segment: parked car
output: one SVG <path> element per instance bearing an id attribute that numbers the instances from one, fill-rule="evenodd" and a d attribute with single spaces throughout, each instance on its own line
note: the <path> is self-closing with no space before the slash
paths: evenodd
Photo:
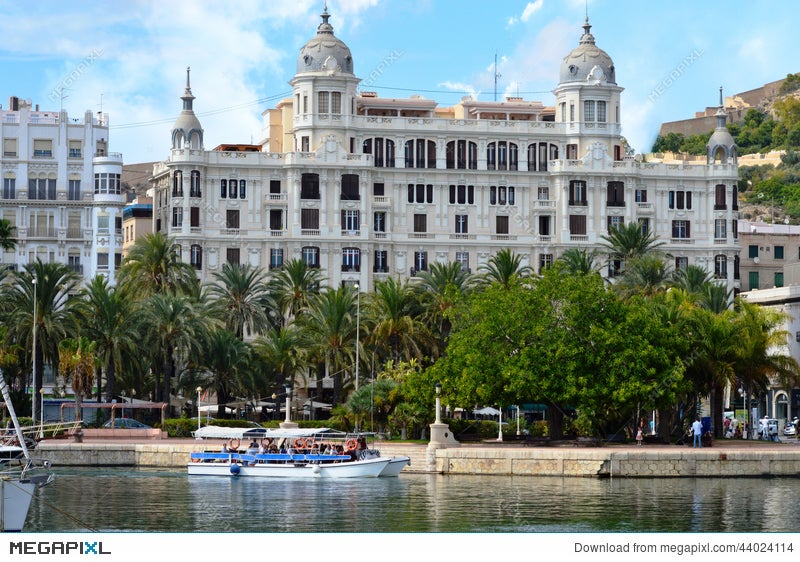
<path id="1" fill-rule="evenodd" d="M 152 429 L 152 427 L 148 425 L 142 423 L 134 419 L 130 418 L 126 418 L 114 418 L 112 427 L 112 420 L 110 420 L 104 424 L 104 428 L 127 429 Z"/>
<path id="2" fill-rule="evenodd" d="M 798 418 L 796 416 L 794 419 L 785 423 L 783 430 L 783 436 L 797 436 L 797 422 Z"/>

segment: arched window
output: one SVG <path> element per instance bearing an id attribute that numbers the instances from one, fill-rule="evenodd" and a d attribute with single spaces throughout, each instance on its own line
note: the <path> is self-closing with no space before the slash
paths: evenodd
<path id="1" fill-rule="evenodd" d="M 197 270 L 202 270 L 202 256 L 203 252 L 201 246 L 197 244 L 192 244 L 190 251 L 190 264 Z"/>
<path id="2" fill-rule="evenodd" d="M 446 146 L 446 168 L 451 169 L 477 169 L 477 145 L 475 142 L 463 140 L 449 141 Z"/>
<path id="3" fill-rule="evenodd" d="M 393 140 L 380 137 L 365 139 L 362 145 L 362 152 L 365 154 L 373 154 L 374 167 L 395 167 L 395 144 Z"/>

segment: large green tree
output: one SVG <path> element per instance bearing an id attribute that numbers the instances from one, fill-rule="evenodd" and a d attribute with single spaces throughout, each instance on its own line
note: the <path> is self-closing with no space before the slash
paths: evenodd
<path id="1" fill-rule="evenodd" d="M 266 276 L 261 269 L 247 264 L 242 265 L 225 263 L 220 271 L 213 274 L 214 281 L 209 290 L 212 313 L 225 323 L 226 328 L 240 339 L 244 339 L 245 333 L 252 335 L 261 334 L 270 328 L 270 312 L 275 309 L 267 291 Z"/>

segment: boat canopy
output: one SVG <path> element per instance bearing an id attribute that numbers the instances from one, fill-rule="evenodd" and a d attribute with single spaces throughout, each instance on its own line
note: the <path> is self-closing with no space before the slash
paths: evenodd
<path id="1" fill-rule="evenodd" d="M 195 438 L 206 439 L 241 439 L 239 440 L 270 438 L 274 439 L 308 437 L 342 437 L 347 434 L 328 428 L 307 428 L 285 429 L 257 428 L 245 428 L 223 427 L 210 425 L 200 428 L 193 433 Z"/>

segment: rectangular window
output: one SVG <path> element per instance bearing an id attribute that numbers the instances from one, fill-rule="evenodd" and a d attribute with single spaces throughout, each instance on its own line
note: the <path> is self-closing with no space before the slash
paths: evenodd
<path id="1" fill-rule="evenodd" d="M 675 269 L 678 270 L 683 270 L 687 269 L 689 264 L 688 261 L 688 257 L 676 257 L 675 260 Z"/>
<path id="2" fill-rule="evenodd" d="M 606 122 L 606 101 L 597 101 L 597 122 Z"/>
<path id="3" fill-rule="evenodd" d="M 577 235 L 582 236 L 586 235 L 587 231 L 587 221 L 585 215 L 570 215 L 569 219 L 570 231 L 570 235 Z"/>
<path id="4" fill-rule="evenodd" d="M 225 179 L 221 179 L 220 182 L 220 198 L 227 198 L 227 180 Z"/>
<path id="5" fill-rule="evenodd" d="M 239 181 L 239 198 L 241 199 L 245 199 L 246 197 L 246 180 L 243 179 Z"/>
<path id="6" fill-rule="evenodd" d="M 784 246 L 776 246 L 778 245 L 774 246 L 774 259 L 784 259 Z"/>
<path id="7" fill-rule="evenodd" d="M 538 220 L 539 226 L 539 236 L 551 236 L 551 217 L 548 215 L 541 215 Z"/>
<path id="8" fill-rule="evenodd" d="M 427 214 L 414 214 L 413 219 L 413 233 L 427 233 Z"/>
<path id="9" fill-rule="evenodd" d="M 377 197 L 380 196 L 380 197 L 385 196 L 385 188 L 384 183 L 374 183 L 373 186 L 373 195 Z"/>
<path id="10" fill-rule="evenodd" d="M 15 187 L 16 178 L 4 178 L 3 185 L 3 199 L 16 199 L 16 194 Z"/>
<path id="11" fill-rule="evenodd" d="M 226 229 L 240 229 L 240 223 L 239 219 L 240 217 L 239 210 L 233 209 L 235 210 L 230 209 L 226 211 Z"/>
<path id="12" fill-rule="evenodd" d="M 595 102 L 590 100 L 584 100 L 584 122 L 591 122 L 595 121 Z"/>
<path id="13" fill-rule="evenodd" d="M 341 114 L 341 92 L 331 92 L 331 113 L 336 114 Z"/>
<path id="14" fill-rule="evenodd" d="M 273 195 L 276 195 L 281 193 L 281 180 L 270 180 L 269 189 L 269 193 Z"/>
<path id="15" fill-rule="evenodd" d="M 578 156 L 578 144 L 566 144 L 566 156 L 568 160 L 576 160 Z"/>
<path id="16" fill-rule="evenodd" d="M 98 232 L 104 234 L 109 234 L 109 215 L 105 214 L 99 214 L 97 218 Z"/>
<path id="17" fill-rule="evenodd" d="M 81 158 L 82 155 L 81 142 L 80 140 L 68 140 L 68 158 Z"/>
<path id="18" fill-rule="evenodd" d="M 359 176 L 354 174 L 343 174 L 341 180 L 341 200 L 346 201 L 356 201 L 360 200 L 359 185 Z"/>
<path id="19" fill-rule="evenodd" d="M 468 215 L 461 214 L 457 214 L 455 217 L 455 234 L 468 234 Z"/>
<path id="20" fill-rule="evenodd" d="M 269 213 L 269 227 L 271 231 L 279 231 L 283 230 L 283 225 L 282 221 L 283 211 L 282 209 L 271 209 Z"/>
<path id="21" fill-rule="evenodd" d="M 53 141 L 50 139 L 34 139 L 33 143 L 34 153 L 34 158 L 52 158 L 52 149 Z"/>
<path id="22" fill-rule="evenodd" d="M 540 254 L 539 259 L 539 269 L 538 271 L 540 275 L 543 271 L 551 267 L 553 263 L 553 254 Z"/>
<path id="23" fill-rule="evenodd" d="M 182 225 L 183 213 L 183 209 L 180 207 L 173 207 L 172 220 L 172 228 L 180 228 Z"/>
<path id="24" fill-rule="evenodd" d="M 329 113 L 329 92 L 325 91 L 321 92 L 318 92 L 318 109 L 317 113 L 321 114 L 325 114 Z"/>
<path id="25" fill-rule="evenodd" d="M 774 275 L 774 286 L 777 287 L 783 287 L 784 285 L 784 273 L 782 272 L 775 272 Z"/>
<path id="26" fill-rule="evenodd" d="M 302 260 L 307 266 L 316 268 L 320 267 L 319 252 L 319 247 L 302 247 L 301 252 Z"/>
<path id="27" fill-rule="evenodd" d="M 537 199 L 541 201 L 548 201 L 549 199 L 549 187 L 539 186 L 541 187 L 538 187 L 537 195 Z"/>
<path id="28" fill-rule="evenodd" d="M 509 216 L 496 216 L 496 234 L 503 235 L 509 234 Z"/>
<path id="29" fill-rule="evenodd" d="M 360 212 L 357 210 L 341 210 L 341 220 L 342 230 L 346 231 L 355 232 L 360 231 Z"/>
<path id="30" fill-rule="evenodd" d="M 197 270 L 202 270 L 202 247 L 197 244 L 193 244 L 190 249 L 190 264 Z"/>
<path id="31" fill-rule="evenodd" d="M 672 220 L 672 238 L 677 239 L 686 239 L 690 238 L 690 221 L 686 220 Z"/>
<path id="32" fill-rule="evenodd" d="M 647 201 L 647 190 L 645 189 L 636 189 L 635 192 L 635 201 L 638 203 L 646 203 Z"/>
<path id="33" fill-rule="evenodd" d="M 200 207 L 190 207 L 190 227 L 195 228 L 200 228 Z"/>
<path id="34" fill-rule="evenodd" d="M 727 233 L 726 229 L 727 225 L 727 221 L 724 219 L 715 219 L 715 239 L 724 239 L 727 237 Z"/>
<path id="35" fill-rule="evenodd" d="M 386 212 L 375 212 L 374 215 L 373 227 L 373 231 L 376 232 L 382 233 L 386 232 Z"/>
<path id="36" fill-rule="evenodd" d="M 238 181 L 235 179 L 230 179 L 228 183 L 228 192 L 229 198 L 234 199 L 238 198 Z"/>
<path id="37" fill-rule="evenodd" d="M 276 249 L 274 248 L 270 250 L 270 261 L 269 268 L 272 269 L 280 268 L 283 264 L 283 249 Z"/>
<path id="38" fill-rule="evenodd" d="M 648 218 L 640 218 L 639 217 L 638 222 L 641 228 L 641 231 L 643 235 L 647 235 L 650 231 L 650 219 Z"/>
<path id="39" fill-rule="evenodd" d="M 319 209 L 301 209 L 301 230 L 319 230 Z"/>
<path id="40" fill-rule="evenodd" d="M 226 257 L 227 263 L 234 265 L 240 265 L 240 248 L 227 248 L 226 253 Z"/>
<path id="41" fill-rule="evenodd" d="M 569 205 L 578 206 L 585 206 L 588 204 L 587 199 L 587 191 L 586 182 L 582 180 L 571 180 L 570 184 Z"/>
<path id="42" fill-rule="evenodd" d="M 109 264 L 109 254 L 106 252 L 98 252 L 97 257 L 97 266 L 98 270 L 108 270 Z"/>
<path id="43" fill-rule="evenodd" d="M 377 273 L 388 273 L 388 252 L 385 250 L 376 250 L 374 253 L 374 260 L 373 271 Z"/>
<path id="44" fill-rule="evenodd" d="M 751 258 L 755 258 L 759 257 L 759 246 L 757 245 L 749 245 L 748 248 L 748 257 Z"/>
<path id="45" fill-rule="evenodd" d="M 624 206 L 624 183 L 619 181 L 609 181 L 607 184 L 607 206 Z"/>
<path id="46" fill-rule="evenodd" d="M 17 157 L 17 138 L 3 138 L 3 156 L 13 158 Z"/>
<path id="47" fill-rule="evenodd" d="M 342 248 L 342 263 L 341 272 L 360 272 L 360 250 L 357 248 Z"/>
<path id="48" fill-rule="evenodd" d="M 569 119 L 570 123 L 575 121 L 575 108 L 574 104 L 570 104 L 569 109 Z"/>
<path id="49" fill-rule="evenodd" d="M 304 173 L 301 177 L 301 188 L 300 199 L 320 199 L 319 175 L 315 173 Z"/>
<path id="50" fill-rule="evenodd" d="M 759 272 L 755 271 L 751 271 L 749 274 L 749 290 L 759 289 Z"/>
<path id="51" fill-rule="evenodd" d="M 414 266 L 412 271 L 412 275 L 416 274 L 416 272 L 423 271 L 427 271 L 427 252 L 423 251 L 418 251 L 414 253 Z"/>
<path id="52" fill-rule="evenodd" d="M 470 272 L 469 265 L 469 252 L 456 252 L 455 257 L 455 261 L 461 265 L 462 271 Z"/>
<path id="53" fill-rule="evenodd" d="M 624 217 L 620 216 L 607 216 L 607 229 L 610 233 L 614 229 L 618 228 L 623 225 Z"/>
<path id="54" fill-rule="evenodd" d="M 81 184 L 81 180 L 68 180 L 68 191 L 67 195 L 68 200 L 76 201 L 81 199 L 81 192 L 80 188 Z"/>
<path id="55" fill-rule="evenodd" d="M 200 178 L 200 172 L 197 170 L 192 170 L 190 176 L 190 197 L 201 197 Z"/>

